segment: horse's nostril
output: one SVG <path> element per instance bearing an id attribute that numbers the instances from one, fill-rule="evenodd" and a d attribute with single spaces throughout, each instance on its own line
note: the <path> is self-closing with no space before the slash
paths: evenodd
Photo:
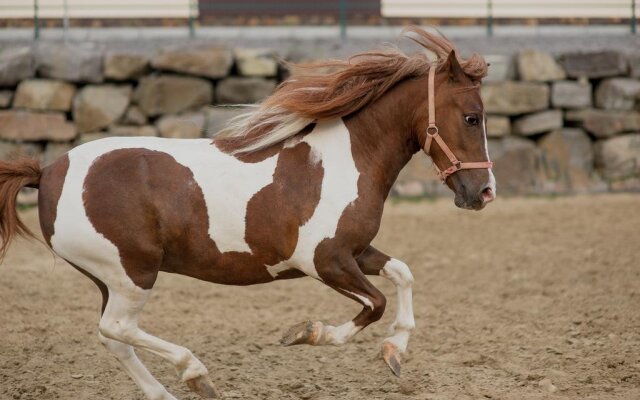
<path id="1" fill-rule="evenodd" d="M 481 191 L 481 196 L 483 203 L 484 204 L 485 204 L 494 200 L 495 199 L 495 195 L 493 190 L 491 187 L 487 187 Z"/>

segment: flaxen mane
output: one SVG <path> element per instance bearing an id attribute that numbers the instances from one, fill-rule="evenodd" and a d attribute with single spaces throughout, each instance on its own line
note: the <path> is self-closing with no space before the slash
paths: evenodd
<path id="1" fill-rule="evenodd" d="M 242 145 L 235 149 L 234 153 L 246 153 L 259 150 L 292 137 L 312 122 L 346 116 L 359 110 L 379 98 L 395 85 L 408 78 L 426 75 L 432 63 L 442 63 L 454 48 L 453 44 L 446 38 L 429 33 L 417 27 L 408 27 L 401 36 L 406 37 L 435 54 L 437 61 L 430 60 L 426 52 L 419 52 L 409 56 L 396 48 L 359 53 L 346 60 L 331 60 L 307 64 L 292 65 L 294 74 L 279 85 L 275 92 L 253 111 L 234 118 L 216 137 L 227 139 L 242 139 Z M 480 81 L 487 73 L 487 65 L 484 59 L 477 54 L 473 54 L 468 60 L 458 59 L 465 72 L 473 81 Z"/>

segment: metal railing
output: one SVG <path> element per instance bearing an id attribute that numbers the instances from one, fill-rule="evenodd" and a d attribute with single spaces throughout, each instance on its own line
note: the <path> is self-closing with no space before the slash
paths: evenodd
<path id="1" fill-rule="evenodd" d="M 340 28 L 340 36 L 345 39 L 351 15 L 356 12 L 376 14 L 379 20 L 399 18 L 412 20 L 473 19 L 485 24 L 487 36 L 494 34 L 494 27 L 503 20 L 518 19 L 560 20 L 574 20 L 629 21 L 629 31 L 635 34 L 637 30 L 638 11 L 636 2 L 640 0 L 378 0 L 340 0 L 320 1 L 302 0 L 285 2 L 273 0 L 238 0 L 232 1 L 196 0 L 164 0 L 160 2 L 151 0 L 0 0 L 0 19 L 33 19 L 33 38 L 39 39 L 42 19 L 61 19 L 65 39 L 73 19 L 133 19 L 170 18 L 184 20 L 190 36 L 195 38 L 198 24 L 208 15 L 229 15 L 288 14 L 330 14 Z"/>

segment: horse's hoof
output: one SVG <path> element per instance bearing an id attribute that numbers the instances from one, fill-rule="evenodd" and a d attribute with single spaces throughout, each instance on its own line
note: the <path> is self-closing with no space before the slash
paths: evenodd
<path id="1" fill-rule="evenodd" d="M 401 370 L 401 358 L 400 353 L 397 347 L 393 344 L 389 342 L 384 342 L 382 352 L 383 358 L 385 362 L 396 376 L 400 378 Z"/>
<path id="2" fill-rule="evenodd" d="M 318 322 L 314 323 L 311 321 L 306 321 L 292 326 L 283 336 L 280 341 L 281 345 L 288 346 L 302 344 L 316 344 L 320 338 L 322 330 L 322 324 Z"/>
<path id="3" fill-rule="evenodd" d="M 207 376 L 201 376 L 188 380 L 185 382 L 191 391 L 195 393 L 204 398 L 212 399 L 220 397 L 217 390 L 211 381 Z"/>

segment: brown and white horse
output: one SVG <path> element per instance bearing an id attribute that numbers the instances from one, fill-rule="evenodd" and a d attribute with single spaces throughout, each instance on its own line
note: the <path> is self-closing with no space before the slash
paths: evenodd
<path id="1" fill-rule="evenodd" d="M 402 167 L 423 147 L 431 156 L 447 186 L 453 190 L 457 207 L 479 210 L 496 195 L 487 149 L 484 113 L 478 86 L 488 67 L 480 55 L 458 60 L 450 41 L 411 27 L 406 35 L 439 57 L 432 62 L 423 51 L 410 57 L 395 49 L 358 54 L 347 61 L 333 61 L 306 66 L 283 83 L 270 98 L 250 113 L 233 121 L 211 141 L 204 139 L 187 140 L 141 137 L 109 138 L 81 145 L 43 169 L 30 159 L 0 163 L 0 255 L 4 253 L 15 233 L 30 233 L 17 217 L 14 199 L 23 186 L 39 187 L 39 216 L 44 239 L 56 253 L 94 281 L 102 292 L 103 300 L 99 337 L 149 399 L 175 399 L 151 374 L 135 355 L 134 348 L 147 350 L 173 363 L 181 379 L 194 391 L 207 398 L 217 395 L 206 368 L 188 349 L 152 336 L 139 328 L 137 321 L 160 271 L 181 274 L 203 280 L 230 285 L 248 285 L 306 276 L 311 276 L 362 305 L 362 310 L 353 320 L 338 326 L 309 321 L 293 326 L 282 338 L 282 344 L 341 345 L 384 314 L 386 299 L 365 275 L 381 275 L 397 286 L 398 308 L 391 335 L 383 341 L 383 358 L 396 375 L 400 372 L 400 355 L 405 351 L 414 323 L 411 286 L 413 278 L 408 266 L 369 245 L 378 232 L 385 199 Z"/>

